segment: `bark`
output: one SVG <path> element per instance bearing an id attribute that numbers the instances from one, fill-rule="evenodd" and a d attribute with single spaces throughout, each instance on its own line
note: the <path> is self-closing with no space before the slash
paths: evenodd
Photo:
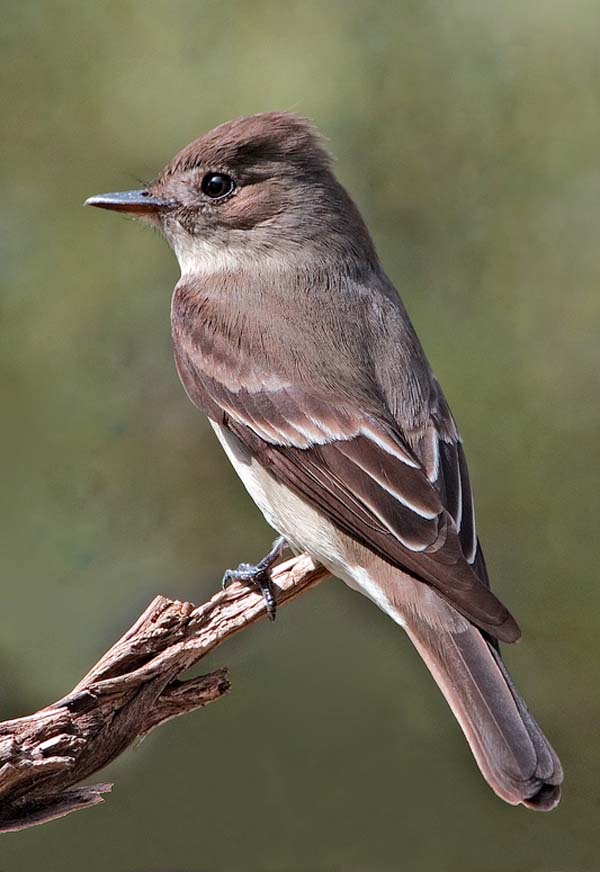
<path id="1" fill-rule="evenodd" d="M 68 695 L 32 715 L 0 723 L 0 832 L 20 830 L 102 802 L 112 785 L 105 783 L 81 786 L 81 782 L 119 756 L 127 747 L 164 722 L 220 699 L 231 689 L 226 668 L 184 681 L 179 676 L 227 639 L 266 616 L 266 608 L 261 594 L 236 582 L 201 606 L 157 597 L 133 625 L 92 668 Z M 277 567 L 272 574 L 278 608 L 321 581 L 327 572 L 303 554 Z"/>

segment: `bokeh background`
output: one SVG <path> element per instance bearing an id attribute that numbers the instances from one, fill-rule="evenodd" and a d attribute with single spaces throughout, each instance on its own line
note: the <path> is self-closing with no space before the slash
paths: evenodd
<path id="1" fill-rule="evenodd" d="M 274 626 L 261 624 L 224 646 L 205 666 L 230 665 L 234 690 L 225 701 L 163 727 L 101 775 L 117 784 L 104 806 L 0 840 L 1 872 L 101 872 L 338 872 L 501 872 L 592 872 L 600 867 L 600 757 L 598 684 L 600 613 L 598 566 L 600 186 L 600 7 L 595 0 L 400 0 L 120 2 L 1 2 L 2 98 L 0 428 L 1 497 L 0 717 L 32 711 L 67 691 L 157 593 L 200 602 L 213 593 L 224 568 L 261 556 L 273 536 L 230 469 L 205 421 L 184 397 L 171 361 L 168 299 L 179 273 L 173 256 L 158 236 L 123 218 L 81 207 L 85 196 L 148 181 L 176 150 L 218 122 L 256 111 L 289 108 L 314 119 L 331 141 L 338 172 L 368 218 L 384 263 L 402 294 L 463 431 L 474 481 L 480 528 L 496 587 L 523 624 L 524 642 L 505 654 L 521 688 L 564 760 L 567 778 L 562 807 L 547 817 L 503 805 L 482 781 L 450 712 L 401 632 L 371 604 L 332 580 L 283 611 Z"/>

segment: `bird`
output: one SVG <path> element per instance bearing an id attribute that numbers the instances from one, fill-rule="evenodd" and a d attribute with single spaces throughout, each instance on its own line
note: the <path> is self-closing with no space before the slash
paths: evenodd
<path id="1" fill-rule="evenodd" d="M 398 293 L 379 261 L 373 240 L 354 201 L 335 176 L 326 141 L 311 121 L 288 112 L 265 112 L 225 122 L 184 147 L 144 189 L 91 196 L 85 204 L 129 215 L 159 229 L 177 256 L 181 273 L 172 296 L 171 325 L 176 368 L 190 400 L 206 415 L 235 470 L 269 524 L 279 535 L 270 553 L 257 564 L 242 564 L 224 576 L 259 585 L 272 618 L 277 600 L 269 582 L 271 568 L 286 548 L 308 554 L 335 576 L 368 597 L 404 629 L 436 681 L 464 733 L 480 771 L 495 793 L 508 803 L 546 812 L 559 804 L 563 774 L 560 761 L 521 697 L 503 662 L 499 642 L 517 642 L 521 632 L 514 618 L 492 591 L 475 522 L 473 498 L 463 444 L 453 416 Z"/>

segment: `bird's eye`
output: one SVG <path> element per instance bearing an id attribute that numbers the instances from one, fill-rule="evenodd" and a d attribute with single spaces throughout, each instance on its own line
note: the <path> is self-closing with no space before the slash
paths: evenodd
<path id="1" fill-rule="evenodd" d="M 226 174 L 209 172 L 203 178 L 201 184 L 201 192 L 212 199 L 220 199 L 226 196 L 233 191 L 235 184 L 232 178 Z"/>

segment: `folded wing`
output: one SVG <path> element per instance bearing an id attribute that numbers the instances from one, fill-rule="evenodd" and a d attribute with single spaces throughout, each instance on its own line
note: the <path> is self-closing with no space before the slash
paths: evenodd
<path id="1" fill-rule="evenodd" d="M 177 367 L 190 398 L 216 421 L 231 430 L 266 469 L 341 530 L 385 560 L 435 588 L 452 605 L 475 624 L 502 641 L 515 641 L 520 635 L 517 624 L 486 583 L 485 569 L 475 534 L 471 493 L 462 445 L 445 430 L 443 438 L 432 420 L 430 429 L 411 444 L 382 406 L 380 415 L 365 411 L 356 403 L 318 396 L 289 382 L 259 389 L 254 375 L 252 391 L 241 385 L 235 390 L 203 369 L 202 359 L 180 344 L 176 351 Z"/>

